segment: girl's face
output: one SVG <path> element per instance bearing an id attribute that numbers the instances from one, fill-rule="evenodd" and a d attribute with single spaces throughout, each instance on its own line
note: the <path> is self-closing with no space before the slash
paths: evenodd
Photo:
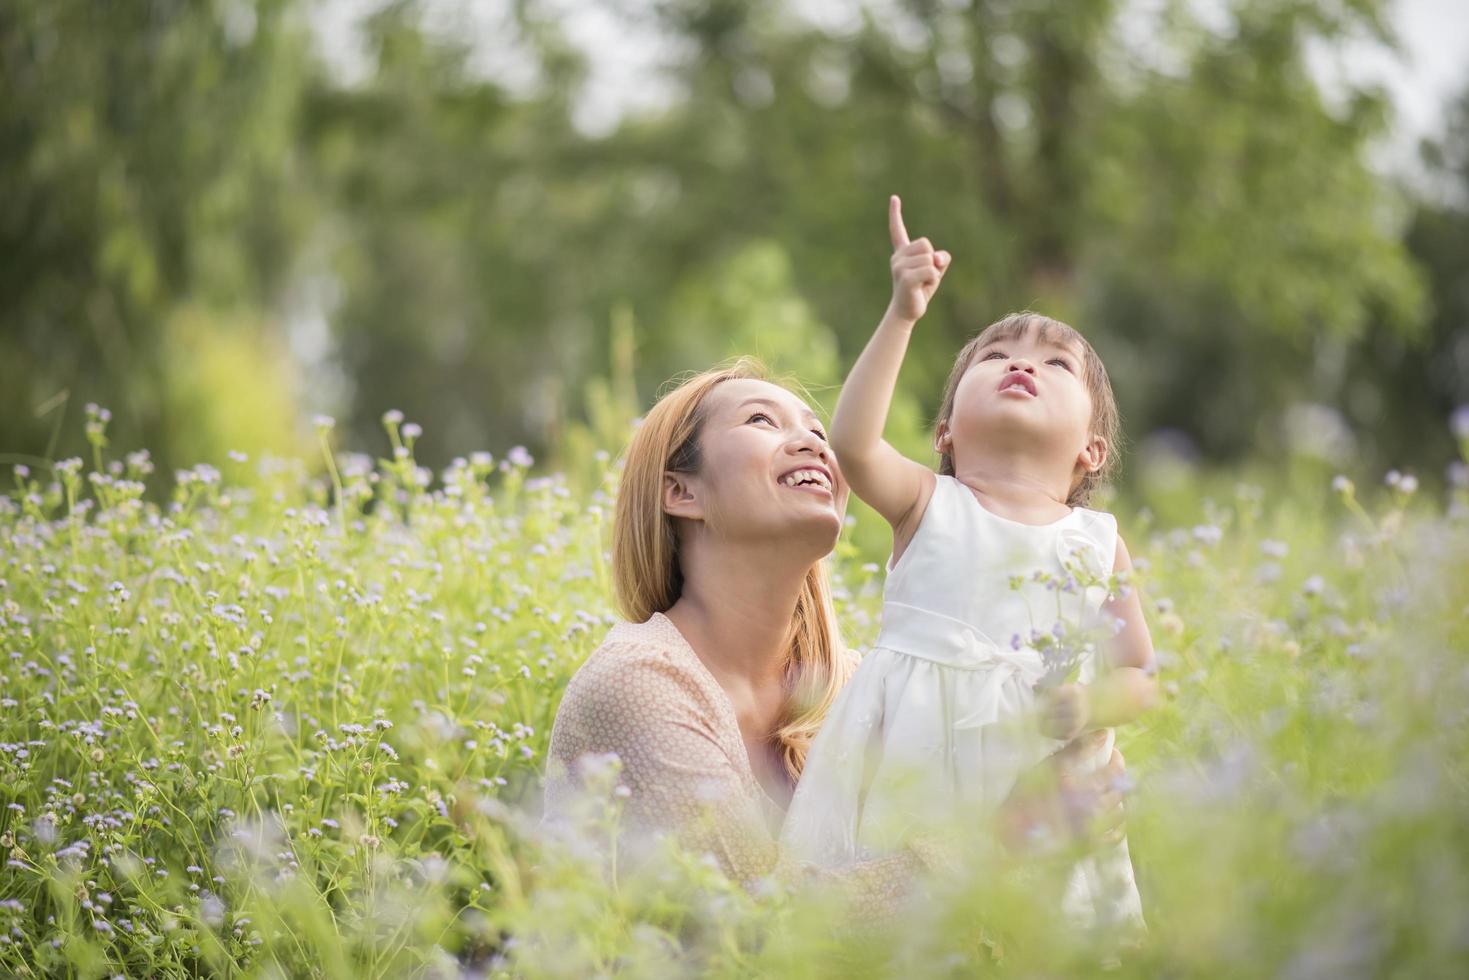
<path id="1" fill-rule="evenodd" d="M 704 399 L 704 416 L 698 437 L 702 458 L 699 472 L 665 474 L 664 510 L 675 516 L 702 522 L 703 528 L 730 538 L 765 538 L 808 543 L 819 557 L 831 551 L 841 531 L 848 491 L 827 442 L 824 425 L 801 399 L 778 385 L 752 379 L 735 379 L 718 384 Z"/>
<path id="2" fill-rule="evenodd" d="M 946 430 L 939 436 L 941 449 L 946 438 L 958 464 L 966 447 L 979 447 L 988 444 L 1011 445 L 1020 440 L 1072 462 L 1089 446 L 1093 404 L 1082 375 L 1083 359 L 1075 345 L 1040 341 L 1037 330 L 1030 330 L 1016 340 L 994 340 L 975 351 L 956 389 L 952 413 Z"/>

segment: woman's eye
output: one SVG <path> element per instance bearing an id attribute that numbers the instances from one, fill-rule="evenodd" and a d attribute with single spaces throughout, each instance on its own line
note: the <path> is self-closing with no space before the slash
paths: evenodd
<path id="1" fill-rule="evenodd" d="M 811 431 L 824 441 L 827 441 L 827 435 L 822 429 L 818 428 L 813 428 Z"/>

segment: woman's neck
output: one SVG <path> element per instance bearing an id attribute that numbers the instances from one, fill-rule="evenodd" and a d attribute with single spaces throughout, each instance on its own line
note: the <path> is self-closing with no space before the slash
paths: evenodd
<path id="1" fill-rule="evenodd" d="M 788 542 L 774 542 L 758 545 L 735 545 L 702 541 L 685 541 L 680 557 L 684 580 L 681 596 L 667 613 L 714 675 L 728 689 L 761 687 L 783 679 L 788 652 L 791 623 L 804 579 L 813 562 L 792 557 Z"/>
<path id="2" fill-rule="evenodd" d="M 679 553 L 684 580 L 681 595 L 666 614 L 729 698 L 748 754 L 752 773 L 770 796 L 783 806 L 789 799 L 792 787 L 774 737 L 786 715 L 786 671 L 792 620 L 806 575 L 820 556 L 801 555 L 787 540 L 741 545 L 699 537 L 682 541 Z"/>

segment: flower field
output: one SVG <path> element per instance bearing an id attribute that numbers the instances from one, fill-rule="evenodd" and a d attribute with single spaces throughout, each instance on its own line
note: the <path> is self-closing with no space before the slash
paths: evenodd
<path id="1" fill-rule="evenodd" d="M 614 886 L 604 875 L 617 804 L 615 763 L 577 832 L 550 834 L 536 824 L 540 772 L 560 690 L 612 623 L 605 545 L 617 463 L 603 452 L 576 475 L 539 475 L 526 453 L 473 454 L 435 475 L 413 461 L 417 429 L 390 412 L 386 459 L 335 452 L 321 420 L 322 461 L 232 458 L 179 473 L 166 502 L 145 497 L 153 469 L 146 452 L 112 453 L 103 410 L 91 411 L 92 456 L 37 473 L 17 466 L 14 489 L 0 499 L 0 976 L 847 976 L 1076 975 L 1098 965 L 1086 938 L 1064 934 L 1045 900 L 1054 858 L 1003 868 L 978 864 L 931 886 L 894 920 L 843 933 L 837 898 L 777 885 L 753 896 L 723 880 L 699 855 L 678 854 Z M 1194 518 L 1169 527 L 1142 508 L 1116 508 L 1140 571 L 1167 698 L 1151 716 L 1119 734 L 1129 771 L 1128 835 L 1151 932 L 1113 974 L 1321 977 L 1465 975 L 1469 962 L 1469 504 L 1461 462 L 1442 492 L 1404 476 L 1359 492 L 1344 477 L 1316 503 L 1244 485 L 1193 497 Z M 872 559 L 846 540 L 835 559 L 841 617 L 853 646 L 874 636 L 882 587 Z"/>

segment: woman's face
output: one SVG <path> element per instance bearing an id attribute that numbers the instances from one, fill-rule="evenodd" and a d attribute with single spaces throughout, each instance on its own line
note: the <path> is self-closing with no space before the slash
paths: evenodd
<path id="1" fill-rule="evenodd" d="M 698 474 L 668 474 L 665 478 L 665 509 L 674 515 L 703 522 L 707 529 L 723 537 L 745 539 L 767 538 L 810 545 L 821 556 L 831 551 L 841 531 L 848 491 L 826 440 L 825 428 L 809 406 L 791 392 L 773 383 L 751 379 L 735 379 L 719 384 L 705 397 L 699 439 L 702 461 Z"/>

